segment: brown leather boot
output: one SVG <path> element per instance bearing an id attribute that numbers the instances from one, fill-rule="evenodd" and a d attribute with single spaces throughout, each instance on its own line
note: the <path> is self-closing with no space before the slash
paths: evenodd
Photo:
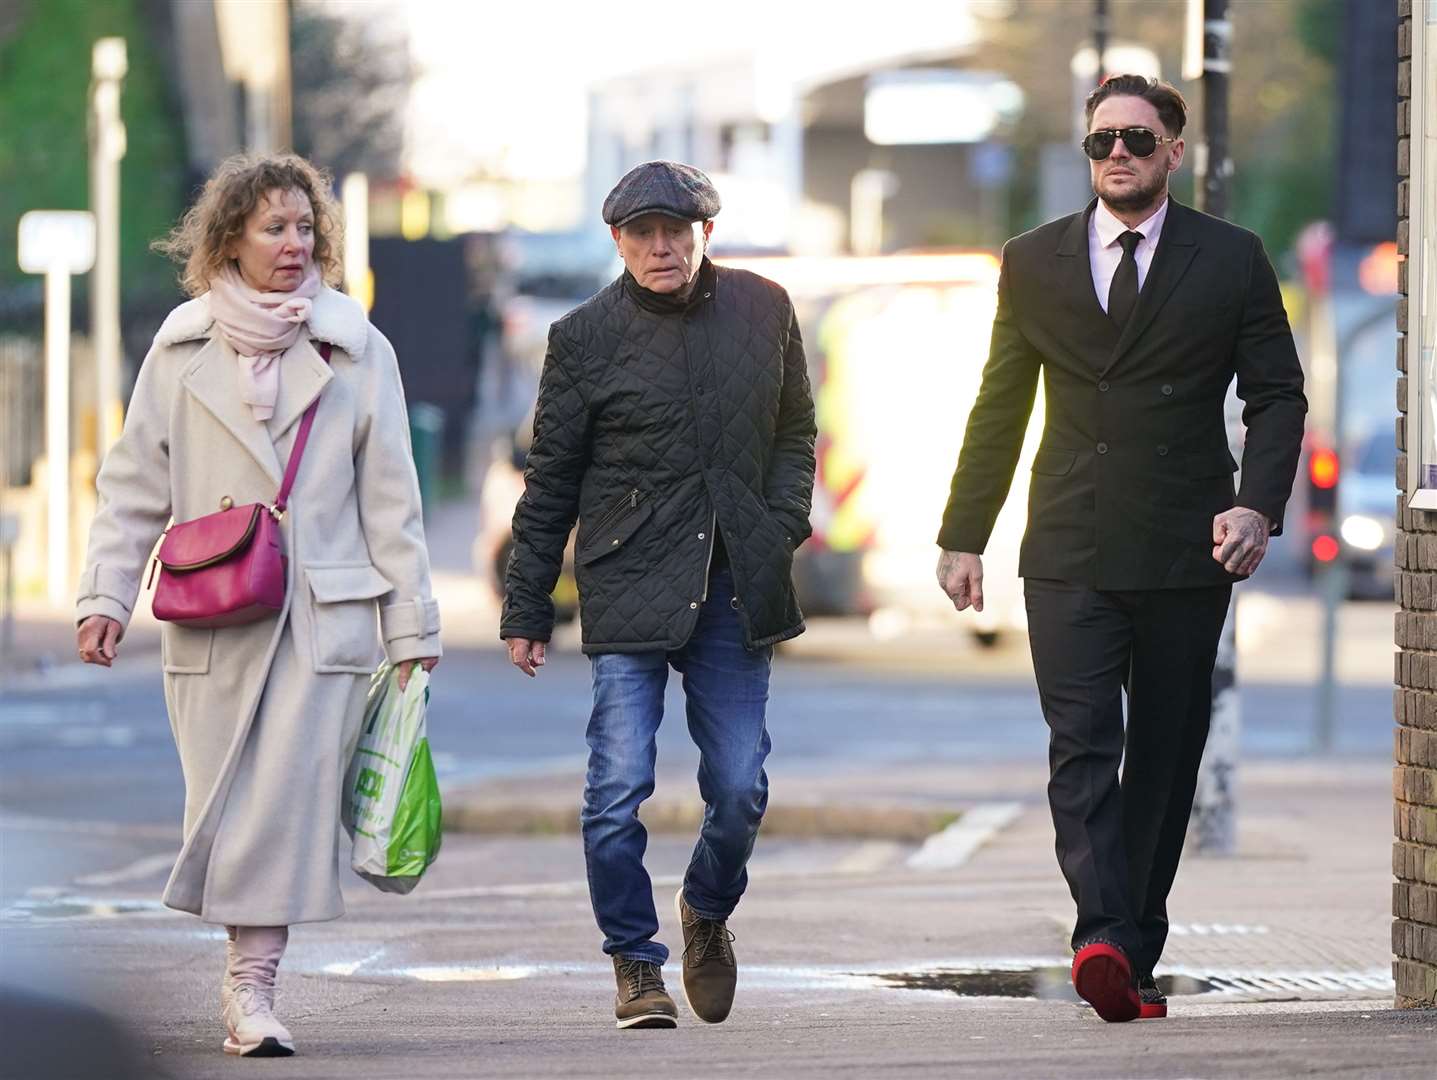
<path id="1" fill-rule="evenodd" d="M 702 918 L 688 906 L 681 887 L 676 896 L 676 908 L 682 927 L 684 941 L 681 982 L 686 1000 L 696 1016 L 705 1023 L 717 1024 L 728 1018 L 733 1002 L 737 979 L 737 965 L 732 946 L 734 936 L 727 930 L 726 921 Z"/>
<path id="2" fill-rule="evenodd" d="M 649 961 L 613 956 L 613 962 L 618 990 L 615 1004 L 616 1026 L 620 1028 L 672 1028 L 677 1026 L 677 1009 L 664 984 L 660 965 Z"/>

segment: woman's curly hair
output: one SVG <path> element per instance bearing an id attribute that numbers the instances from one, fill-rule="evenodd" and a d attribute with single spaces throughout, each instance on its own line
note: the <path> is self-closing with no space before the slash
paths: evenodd
<path id="1" fill-rule="evenodd" d="M 342 216 L 331 192 L 331 176 L 296 154 L 258 156 L 237 154 L 221 163 L 205 185 L 198 199 L 167 236 L 154 242 L 151 248 L 183 264 L 179 282 L 189 296 L 201 296 L 230 259 L 227 251 L 242 234 L 246 219 L 270 192 L 294 190 L 307 196 L 314 214 L 314 261 L 325 283 L 334 286 L 342 280 Z"/>

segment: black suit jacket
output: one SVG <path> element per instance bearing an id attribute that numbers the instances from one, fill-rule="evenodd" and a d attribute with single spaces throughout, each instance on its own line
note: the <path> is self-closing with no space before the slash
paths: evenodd
<path id="1" fill-rule="evenodd" d="M 971 414 L 938 541 L 945 550 L 982 553 L 1009 488 L 1041 373 L 1045 391 L 1045 424 L 1031 480 L 1027 527 L 1018 568 L 1021 576 L 1057 579 L 1101 589 L 1178 588 L 1237 581 L 1212 558 L 1212 518 L 1236 504 L 1267 514 L 1279 533 L 1299 457 L 1306 408 L 1302 374 L 1273 268 L 1255 234 L 1172 201 L 1136 308 L 1121 335 L 1103 310 L 1094 291 L 1088 247 L 1088 221 L 1097 200 L 1084 211 L 1044 225 L 1005 244 L 989 355 L 979 395 Z M 1247 430 L 1240 491 L 1235 495 L 1223 413 L 1226 391 L 1235 375 Z"/>

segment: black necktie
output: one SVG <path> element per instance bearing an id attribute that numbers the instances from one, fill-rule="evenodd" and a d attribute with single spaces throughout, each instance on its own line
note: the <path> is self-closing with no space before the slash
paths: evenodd
<path id="1" fill-rule="evenodd" d="M 1107 307 L 1108 315 L 1119 329 L 1123 328 L 1136 305 L 1139 293 L 1138 270 L 1134 251 L 1144 235 L 1134 231 L 1126 231 L 1118 238 L 1124 252 L 1111 283 Z"/>

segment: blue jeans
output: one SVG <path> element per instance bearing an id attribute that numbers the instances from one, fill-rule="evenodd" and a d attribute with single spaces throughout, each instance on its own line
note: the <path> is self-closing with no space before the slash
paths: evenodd
<path id="1" fill-rule="evenodd" d="M 730 573 L 725 569 L 714 574 L 694 632 L 684 647 L 671 652 L 611 653 L 592 655 L 594 705 L 586 735 L 590 753 L 581 821 L 590 895 L 607 954 L 664 963 L 669 949 L 653 939 L 658 927 L 651 880 L 643 864 L 648 835 L 637 817 L 639 806 L 655 789 L 656 733 L 661 722 L 669 665 L 682 674 L 690 734 L 700 751 L 698 786 L 706 807 L 699 838 L 684 878 L 684 897 L 696 914 L 722 920 L 733 912 L 747 885 L 747 864 L 767 802 L 768 783 L 763 765 L 771 746 L 765 723 L 772 649 L 746 650 Z"/>

